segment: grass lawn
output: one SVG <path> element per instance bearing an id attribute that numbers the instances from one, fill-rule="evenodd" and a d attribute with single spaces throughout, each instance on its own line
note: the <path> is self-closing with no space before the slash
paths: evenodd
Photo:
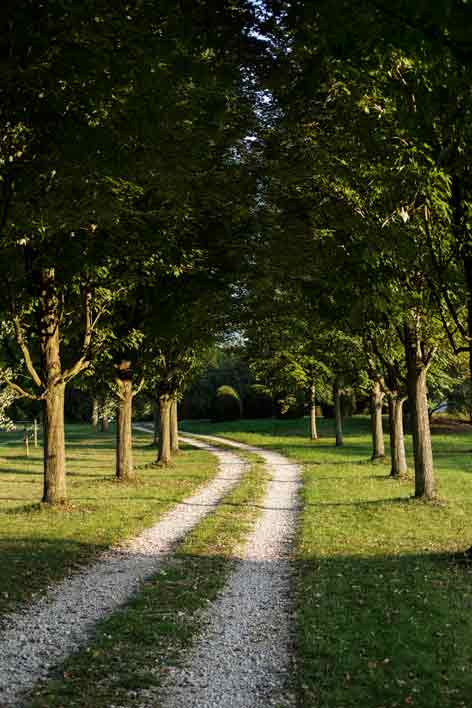
<path id="1" fill-rule="evenodd" d="M 179 500 L 188 495 L 216 473 L 216 458 L 208 452 L 184 447 L 170 468 L 146 467 L 155 459 L 156 451 L 150 445 L 151 435 L 141 432 L 134 432 L 134 457 L 139 479 L 134 485 L 114 482 L 114 432 L 94 434 L 88 426 L 73 425 L 66 428 L 69 505 L 64 509 L 46 508 L 38 503 L 42 493 L 42 449 L 30 448 L 30 457 L 25 458 L 21 432 L 0 434 L 0 613 L 12 609 L 18 602 L 27 600 L 78 565 L 88 562 L 110 545 L 135 534 L 150 525 Z"/>
<path id="2" fill-rule="evenodd" d="M 439 501 L 429 505 L 413 500 L 413 480 L 399 482 L 388 479 L 389 466 L 370 464 L 369 420 L 360 417 L 346 422 L 345 446 L 334 448 L 332 421 L 320 420 L 321 439 L 312 443 L 308 438 L 308 421 L 248 421 L 219 424 L 187 422 L 184 429 L 195 432 L 219 434 L 281 452 L 303 464 L 304 488 L 302 494 L 303 512 L 296 553 L 297 647 L 299 666 L 299 698 L 301 706 L 323 708 L 396 708 L 401 706 L 469 708 L 472 704 L 472 570 L 452 559 L 453 554 L 472 545 L 472 432 L 433 435 L 433 442 Z"/>
<path id="3" fill-rule="evenodd" d="M 264 493 L 267 477 L 263 465 L 255 463 L 254 456 L 248 456 L 252 463 L 237 486 L 225 496 L 219 506 L 201 521 L 189 535 L 178 545 L 174 557 L 166 563 L 155 577 L 146 582 L 143 589 L 131 602 L 98 625 L 95 638 L 88 646 L 68 659 L 54 674 L 51 680 L 37 686 L 24 708 L 107 708 L 114 706 L 158 705 L 157 692 L 164 678 L 181 659 L 181 652 L 187 648 L 202 625 L 202 612 L 217 595 L 233 566 L 232 557 L 239 544 L 245 539 L 259 513 L 258 504 Z"/>

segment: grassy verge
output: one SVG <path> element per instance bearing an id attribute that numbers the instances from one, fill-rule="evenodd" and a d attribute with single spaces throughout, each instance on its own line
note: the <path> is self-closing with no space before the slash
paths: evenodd
<path id="1" fill-rule="evenodd" d="M 266 476 L 262 466 L 255 464 L 248 471 L 239 485 L 223 499 L 217 509 L 202 521 L 178 548 L 174 559 L 168 562 L 157 576 L 146 583 L 141 593 L 131 603 L 98 625 L 95 640 L 87 648 L 70 658 L 51 681 L 37 688 L 28 708 L 58 708 L 65 705 L 76 708 L 105 708 L 111 705 L 138 705 L 146 698 L 153 700 L 163 678 L 178 662 L 182 650 L 186 648 L 201 625 L 201 612 L 216 596 L 232 567 L 232 556 L 251 528 L 258 513 L 256 505 L 264 493 Z"/>
<path id="2" fill-rule="evenodd" d="M 151 436 L 137 431 L 134 436 L 134 455 L 139 480 L 134 484 L 121 484 L 114 481 L 114 434 L 93 434 L 86 426 L 69 426 L 66 431 L 69 504 L 65 509 L 46 508 L 37 502 L 41 498 L 42 470 L 41 450 L 32 448 L 30 457 L 25 458 L 20 433 L 0 434 L 0 556 L 3 562 L 0 577 L 0 613 L 13 609 L 17 603 L 27 600 L 79 565 L 89 562 L 110 545 L 137 533 L 154 522 L 175 503 L 191 493 L 200 485 L 215 476 L 217 463 L 214 456 L 204 451 L 185 447 L 170 468 L 146 467 L 155 457 L 155 450 L 149 444 Z"/>
<path id="3" fill-rule="evenodd" d="M 208 424 L 187 426 L 197 432 L 208 431 L 277 450 L 304 464 L 303 515 L 298 543 L 297 608 L 297 649 L 299 669 L 299 702 L 305 708 L 397 708 L 404 705 L 422 708 L 464 708 L 471 705 L 472 687 L 472 573 L 469 567 L 453 562 L 453 555 L 472 544 L 470 521 L 472 513 L 472 433 L 433 435 L 433 444 L 440 503 L 426 504 L 412 500 L 413 481 L 396 482 L 388 479 L 389 467 L 369 464 L 370 444 L 367 419 L 347 421 L 345 447 L 334 448 L 329 421 L 321 421 L 322 438 L 314 443 L 307 440 L 307 421 L 248 421 L 219 426 Z"/>

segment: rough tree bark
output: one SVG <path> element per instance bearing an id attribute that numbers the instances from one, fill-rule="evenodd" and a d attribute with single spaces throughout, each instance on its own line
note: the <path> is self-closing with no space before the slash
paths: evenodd
<path id="1" fill-rule="evenodd" d="M 178 454 L 179 450 L 178 429 L 178 405 L 177 398 L 173 397 L 171 401 L 170 412 L 170 440 L 171 454 Z"/>
<path id="2" fill-rule="evenodd" d="M 382 411 L 384 395 L 380 380 L 373 380 L 371 388 L 371 424 L 373 449 L 371 461 L 382 461 L 385 457 L 385 453 L 384 436 L 382 420 Z"/>
<path id="3" fill-rule="evenodd" d="M 160 405 L 160 429 L 159 444 L 157 462 L 163 465 L 169 464 L 171 460 L 171 448 L 170 425 L 170 420 L 171 398 L 168 393 L 160 395 L 159 399 Z"/>
<path id="4" fill-rule="evenodd" d="M 135 479 L 135 474 L 133 466 L 132 445 L 132 413 L 133 387 L 131 366 L 131 362 L 123 359 L 116 367 L 116 375 L 115 379 L 118 390 L 118 398 L 116 428 L 116 478 L 121 481 L 129 481 Z"/>
<path id="5" fill-rule="evenodd" d="M 317 426 L 316 405 L 316 385 L 314 381 L 310 388 L 310 436 L 311 440 L 318 440 Z"/>
<path id="6" fill-rule="evenodd" d="M 63 504 L 66 500 L 66 477 L 65 454 L 64 413 L 64 384 L 59 382 L 48 387 L 43 403 L 43 424 L 44 442 L 43 461 L 44 481 L 42 502 L 50 504 Z"/>
<path id="7" fill-rule="evenodd" d="M 342 411 L 341 403 L 342 389 L 342 378 L 338 376 L 335 379 L 333 389 L 334 406 L 335 414 L 336 436 L 336 446 L 340 446 L 343 445 Z"/>
<path id="8" fill-rule="evenodd" d="M 411 410 L 415 472 L 415 498 L 433 499 L 435 495 L 435 488 L 432 449 L 427 400 L 427 374 L 430 358 L 425 359 L 418 336 L 412 328 L 405 328 L 405 349 L 406 357 L 408 394 Z"/>
<path id="9" fill-rule="evenodd" d="M 406 475 L 407 471 L 407 466 L 404 441 L 403 418 L 403 406 L 405 398 L 396 393 L 392 393 L 389 397 L 389 418 L 390 440 L 391 466 L 390 476 L 394 478 L 399 478 Z"/>
<path id="10" fill-rule="evenodd" d="M 17 343 L 21 351 L 26 368 L 33 382 L 39 391 L 38 395 L 32 395 L 13 382 L 7 384 L 22 396 L 34 399 L 41 399 L 43 403 L 42 413 L 44 434 L 43 457 L 43 502 L 54 505 L 64 503 L 66 499 L 66 475 L 64 421 L 64 407 L 65 385 L 90 364 L 90 345 L 94 326 L 99 318 L 97 316 L 92 324 L 91 302 L 92 296 L 90 291 L 84 291 L 84 334 L 81 355 L 70 368 L 62 369 L 60 351 L 61 344 L 60 325 L 63 312 L 63 294 L 57 284 L 55 269 L 50 266 L 37 271 L 31 270 L 30 274 L 34 284 L 38 288 L 37 331 L 41 358 L 39 374 L 36 369 L 27 343 L 24 337 L 23 324 L 12 302 L 13 322 Z"/>
<path id="11" fill-rule="evenodd" d="M 53 268 L 43 269 L 40 278 L 39 319 L 40 333 L 41 365 L 41 378 L 45 389 L 43 403 L 44 449 L 43 456 L 44 481 L 42 502 L 50 504 L 60 504 L 66 501 L 66 492 L 65 436 L 64 431 L 64 399 L 65 387 L 60 356 L 60 302 L 55 285 L 55 272 Z"/>

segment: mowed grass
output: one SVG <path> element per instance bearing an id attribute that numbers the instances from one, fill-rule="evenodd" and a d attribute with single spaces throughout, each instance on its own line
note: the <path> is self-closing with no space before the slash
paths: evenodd
<path id="1" fill-rule="evenodd" d="M 96 434 L 87 426 L 74 425 L 66 428 L 68 503 L 65 508 L 49 508 L 39 503 L 42 495 L 42 449 L 30 448 L 30 457 L 25 458 L 21 432 L 0 434 L 0 613 L 13 609 L 17 603 L 28 600 L 73 569 L 92 560 L 107 547 L 137 533 L 157 520 L 165 511 L 216 474 L 216 458 L 210 453 L 185 446 L 169 468 L 150 466 L 156 455 L 155 448 L 150 446 L 151 436 L 143 432 L 134 432 L 134 458 L 138 476 L 136 484 L 117 483 L 114 478 L 115 442 L 113 432 Z"/>
<path id="2" fill-rule="evenodd" d="M 204 610 L 216 597 L 233 567 L 233 555 L 250 531 L 260 511 L 259 505 L 266 487 L 267 476 L 263 465 L 257 463 L 251 455 L 251 462 L 242 479 L 178 546 L 172 558 L 165 562 L 159 573 L 145 583 L 141 591 L 124 607 L 97 625 L 95 639 L 86 647 L 72 656 L 56 670 L 50 680 L 37 686 L 23 708 L 58 708 L 65 706 L 76 708 L 108 708 L 114 706 L 160 705 L 158 695 L 163 679 L 181 660 L 183 651 L 188 649 L 202 624 Z"/>
<path id="3" fill-rule="evenodd" d="M 344 448 L 334 447 L 332 421 L 320 421 L 321 440 L 308 440 L 308 421 L 248 421 L 223 424 L 186 424 L 189 430 L 219 434 L 273 449 L 303 463 L 302 521 L 297 544 L 297 650 L 299 666 L 299 701 L 301 706 L 323 708 L 396 708 L 401 706 L 469 708 L 472 704 L 472 570 L 455 556 L 472 545 L 472 433 L 432 435 L 439 500 L 429 505 L 413 499 L 413 479 L 399 482 L 388 479 L 389 465 L 371 465 L 369 458 L 371 453 L 368 418 L 347 420 Z"/>

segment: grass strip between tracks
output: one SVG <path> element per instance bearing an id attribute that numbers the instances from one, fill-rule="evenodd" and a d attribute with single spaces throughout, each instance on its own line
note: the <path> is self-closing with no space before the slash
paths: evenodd
<path id="1" fill-rule="evenodd" d="M 126 606 L 98 625 L 95 639 L 80 652 L 74 655 L 57 671 L 50 681 L 37 687 L 27 708 L 57 708 L 64 706 L 79 708 L 108 708 L 113 705 L 125 706 L 141 705 L 147 700 L 152 703 L 163 678 L 179 662 L 182 651 L 188 647 L 201 625 L 202 612 L 222 588 L 233 565 L 234 554 L 247 536 L 260 512 L 258 505 L 263 497 L 268 477 L 263 465 L 253 455 L 241 454 L 251 463 L 238 486 L 225 496 L 216 509 L 206 517 L 179 545 L 173 557 L 164 564 L 160 573 L 145 583 L 142 591 Z"/>
<path id="2" fill-rule="evenodd" d="M 187 423 L 187 430 L 223 435 L 285 454 L 303 467 L 302 514 L 297 547 L 297 646 L 299 705 L 308 708 L 470 708 L 472 693 L 472 564 L 459 554 L 472 544 L 472 429 L 467 426 L 433 424 L 433 449 L 439 498 L 430 504 L 414 499 L 413 474 L 401 481 L 390 480 L 388 459 L 384 464 L 371 464 L 370 419 L 359 416 L 345 421 L 345 446 L 335 447 L 332 420 L 319 420 L 320 440 L 310 441 L 308 434 L 309 420 L 246 421 L 218 424 Z M 411 437 L 407 436 L 408 462 L 412 470 Z"/>

